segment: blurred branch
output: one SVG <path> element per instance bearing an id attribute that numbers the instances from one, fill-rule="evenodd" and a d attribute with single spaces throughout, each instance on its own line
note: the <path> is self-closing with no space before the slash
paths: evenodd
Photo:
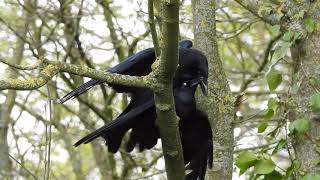
<path id="1" fill-rule="evenodd" d="M 13 67 L 20 70 L 34 70 L 36 69 L 42 64 L 43 60 L 39 59 L 35 64 L 31 65 L 23 65 L 14 63 L 4 59 L 0 59 L 0 63 L 1 62 L 8 65 L 9 66 Z"/>
<path id="2" fill-rule="evenodd" d="M 240 95 L 238 94 L 242 93 L 242 95 L 253 96 L 262 96 L 274 94 L 287 94 L 287 92 L 285 91 L 247 91 L 243 92 L 239 91 L 233 91 L 235 92 L 231 92 L 235 95 Z"/>
<path id="3" fill-rule="evenodd" d="M 151 32 L 153 42 L 155 51 L 156 57 L 159 57 L 160 55 L 160 49 L 158 39 L 156 28 L 155 22 L 154 19 L 154 15 L 153 0 L 148 0 L 148 19 L 149 17 L 148 21 Z"/>
<path id="4" fill-rule="evenodd" d="M 147 30 L 141 35 L 137 37 L 133 40 L 129 46 L 129 54 L 128 54 L 129 56 L 133 54 L 134 50 L 135 50 L 138 43 L 140 41 L 144 39 L 150 34 L 150 30 L 149 29 Z"/>
<path id="5" fill-rule="evenodd" d="M 97 2 L 103 7 L 105 19 L 107 21 L 107 25 L 110 32 L 110 35 L 112 43 L 118 57 L 119 61 L 123 60 L 125 57 L 125 50 L 123 46 L 121 45 L 121 41 L 120 41 L 118 36 L 116 32 L 114 24 L 112 20 L 112 15 L 114 14 L 110 7 L 110 1 L 106 0 L 102 0 Z"/>
<path id="6" fill-rule="evenodd" d="M 253 147 L 250 147 L 241 149 L 237 149 L 233 152 L 235 153 L 236 153 L 236 154 L 241 152 L 244 151 L 248 151 L 260 149 L 267 148 L 270 146 L 274 145 L 278 143 L 278 141 L 274 141 L 276 142 L 272 142 L 265 144 Z"/>
<path id="7" fill-rule="evenodd" d="M 14 33 L 15 37 L 16 36 L 25 43 L 28 44 L 29 48 L 29 49 L 35 57 L 38 57 L 38 54 L 35 52 L 33 44 L 29 41 L 27 40 L 26 35 L 20 33 L 11 26 L 11 24 L 10 24 L 1 17 L 0 18 L 0 22 L 6 26 L 10 31 Z M 27 28 L 26 31 L 25 33 L 27 33 Z M 25 26 L 24 28 L 26 28 Z"/>
<path id="8" fill-rule="evenodd" d="M 25 171 L 29 174 L 36 180 L 38 180 L 38 179 L 34 173 L 33 173 L 22 164 L 15 158 L 11 155 L 9 153 L 9 157 L 22 167 Z"/>
<path id="9" fill-rule="evenodd" d="M 267 47 L 264 53 L 264 57 L 262 62 L 258 68 L 257 71 L 257 73 L 250 77 L 248 80 L 243 83 L 240 90 L 241 92 L 245 91 L 250 84 L 252 82 L 257 78 L 264 69 L 268 63 L 269 55 L 274 44 L 276 42 L 281 38 L 283 34 L 281 33 L 275 37 L 269 42 Z"/>
<path id="10" fill-rule="evenodd" d="M 268 63 L 269 55 L 275 42 L 276 42 L 281 38 L 283 34 L 281 32 L 280 34 L 272 39 L 271 40 L 268 44 L 268 45 L 264 53 L 264 57 L 262 62 L 258 68 L 257 71 L 257 73 L 252 75 L 251 77 L 242 83 L 239 94 L 236 98 L 235 104 L 235 108 L 237 109 L 241 106 L 242 102 L 241 99 L 245 93 L 244 93 L 245 91 L 251 83 L 257 79 L 260 75 L 262 71 L 263 71 L 267 64 Z"/>
<path id="11" fill-rule="evenodd" d="M 165 173 L 166 171 L 163 170 L 158 172 L 142 177 L 136 178 L 125 179 L 128 180 L 139 180 L 152 178 L 154 176 Z"/>
<path id="12" fill-rule="evenodd" d="M 278 24 L 281 22 L 276 18 L 277 17 L 273 14 L 264 13 L 260 15 L 259 8 L 262 6 L 258 3 L 260 3 L 264 1 L 255 0 L 251 1 L 247 0 L 233 0 L 236 2 L 245 9 L 247 10 L 257 17 L 263 21 L 272 25 Z"/>

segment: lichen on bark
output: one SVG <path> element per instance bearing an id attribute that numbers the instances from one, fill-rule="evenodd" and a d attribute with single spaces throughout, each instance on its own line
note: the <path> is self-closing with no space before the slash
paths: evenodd
<path id="1" fill-rule="evenodd" d="M 204 98 L 200 96 L 197 102 L 201 109 L 207 112 L 213 135 L 213 169 L 207 171 L 206 179 L 232 179 L 233 161 L 233 128 L 232 123 L 234 118 L 233 105 L 233 100 L 225 74 L 222 62 L 219 56 L 217 42 L 215 26 L 215 1 L 205 0 L 193 0 L 193 15 L 195 46 L 205 54 L 209 62 L 209 71 L 208 86 L 209 88 L 208 97 Z"/>

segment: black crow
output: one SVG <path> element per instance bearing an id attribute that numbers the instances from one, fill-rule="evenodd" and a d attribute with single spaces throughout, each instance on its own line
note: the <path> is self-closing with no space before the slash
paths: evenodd
<path id="1" fill-rule="evenodd" d="M 179 42 L 179 63 L 173 81 L 173 87 L 176 111 L 179 118 L 179 128 L 182 144 L 184 161 L 188 170 L 190 170 L 186 176 L 186 180 L 200 180 L 204 179 L 207 166 L 212 167 L 212 142 L 211 138 L 212 134 L 206 113 L 201 111 L 196 108 L 195 92 L 199 84 L 204 95 L 208 94 L 207 93 L 208 63 L 206 58 L 203 53 L 195 49 L 190 49 L 193 43 L 187 39 Z M 126 149 L 129 153 L 137 146 L 141 152 L 145 149 L 149 149 L 156 145 L 159 137 L 160 139 L 159 131 L 155 121 L 157 116 L 155 107 L 153 91 L 147 88 L 138 88 L 112 84 L 107 84 L 120 93 L 128 93 L 131 97 L 131 101 L 122 113 L 114 120 L 79 140 L 75 145 L 86 144 L 92 141 L 98 137 L 103 137 L 107 146 L 109 151 L 114 153 L 118 151 L 122 140 L 125 134 L 131 129 L 128 141 L 126 145 Z M 143 76 L 148 75 L 151 71 L 151 66 L 156 59 L 154 49 L 150 48 L 141 51 L 123 61 L 114 67 L 108 69 L 108 72 L 137 76 Z M 60 101 L 63 103 L 71 98 L 75 98 L 94 86 L 104 82 L 99 80 L 90 80 L 66 95 Z"/>

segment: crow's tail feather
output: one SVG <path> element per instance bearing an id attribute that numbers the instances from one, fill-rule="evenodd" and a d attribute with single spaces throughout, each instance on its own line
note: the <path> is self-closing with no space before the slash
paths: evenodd
<path id="1" fill-rule="evenodd" d="M 82 138 L 73 145 L 76 147 L 82 144 L 86 144 L 92 141 L 97 138 L 97 137 L 102 136 L 106 134 L 111 130 L 117 127 L 122 125 L 126 120 L 121 116 L 116 119 L 112 121 L 108 124 L 107 124 L 100 128 L 92 132 L 86 136 Z"/>
<path id="2" fill-rule="evenodd" d="M 191 170 L 191 172 L 186 175 L 185 180 L 204 180 L 205 178 L 206 171 L 207 167 L 212 168 L 212 147 L 212 141 L 210 140 L 206 142 L 201 149 L 195 156 L 187 166 L 186 168 L 189 170 Z"/>
<path id="3" fill-rule="evenodd" d="M 72 98 L 75 98 L 82 94 L 93 87 L 94 86 L 98 84 L 100 84 L 104 81 L 96 80 L 93 79 L 81 85 L 72 91 L 70 92 L 60 99 L 60 102 L 61 104 L 67 101 Z"/>
<path id="4" fill-rule="evenodd" d="M 139 106 L 134 108 L 132 108 L 125 114 L 120 115 L 119 117 L 109 123 L 89 134 L 78 141 L 73 145 L 76 147 L 82 144 L 86 144 L 92 141 L 98 137 L 101 136 L 106 140 L 115 141 L 112 137 L 117 137 L 116 139 L 120 141 L 120 143 L 125 132 L 131 128 L 130 124 L 133 123 L 134 119 L 136 119 L 135 117 L 144 111 L 150 108 L 154 105 L 154 101 L 155 100 L 151 99 L 150 100 Z M 112 144 L 118 144 L 118 142 L 106 142 L 106 145 Z M 116 149 L 115 152 L 118 148 L 113 148 L 111 149 Z M 116 133 L 113 136 L 112 133 Z"/>

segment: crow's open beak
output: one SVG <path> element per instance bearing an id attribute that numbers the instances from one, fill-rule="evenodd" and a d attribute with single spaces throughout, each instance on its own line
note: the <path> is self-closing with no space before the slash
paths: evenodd
<path id="1" fill-rule="evenodd" d="M 191 87 L 195 86 L 200 85 L 202 92 L 206 97 L 208 93 L 208 89 L 207 80 L 203 77 L 199 77 L 201 78 L 198 78 L 191 80 L 190 85 Z"/>

